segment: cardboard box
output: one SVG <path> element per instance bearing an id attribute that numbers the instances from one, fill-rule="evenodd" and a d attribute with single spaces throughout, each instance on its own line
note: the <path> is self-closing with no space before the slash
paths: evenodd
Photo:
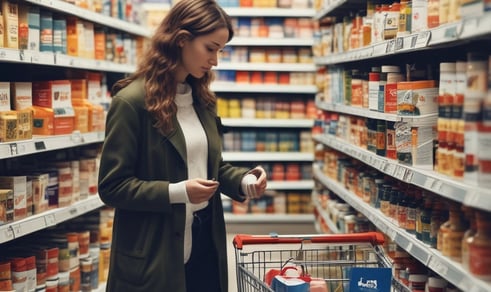
<path id="1" fill-rule="evenodd" d="M 34 111 L 33 134 L 38 135 L 53 135 L 70 134 L 74 131 L 75 115 L 71 99 L 71 84 L 69 80 L 56 80 L 52 81 L 45 81 L 33 82 L 33 99 Z"/>
<path id="2" fill-rule="evenodd" d="M 13 191 L 14 199 L 14 221 L 18 221 L 27 217 L 27 190 L 26 188 L 27 180 L 26 176 L 0 176 L 0 189 L 9 189 Z"/>
<path id="3" fill-rule="evenodd" d="M 85 36 L 84 31 L 84 26 L 82 20 L 74 16 L 67 16 L 67 54 L 71 56 L 77 56 L 82 57 L 85 44 L 84 39 Z"/>
<path id="4" fill-rule="evenodd" d="M 5 112 L 0 112 L 0 142 L 9 142 L 18 140 L 18 119 L 17 115 L 15 111 L 9 111 Z"/>
<path id="5" fill-rule="evenodd" d="M 40 173 L 38 174 L 32 174 L 28 175 L 27 179 L 31 181 L 32 185 L 33 199 L 33 214 L 38 214 L 48 210 L 48 204 L 47 189 L 49 178 L 49 174 L 45 173 Z"/>
<path id="6" fill-rule="evenodd" d="M 4 47 L 8 48 L 17 49 L 19 48 L 18 45 L 19 44 L 18 39 L 18 6 L 17 2 L 15 2 L 8 0 L 4 0 L 1 7 L 2 11 L 4 28 Z"/>
<path id="7" fill-rule="evenodd" d="M 31 5 L 29 6 L 28 17 L 28 49 L 37 52 L 40 50 L 40 6 Z"/>
<path id="8" fill-rule="evenodd" d="M 32 109 L 32 82 L 10 82 L 11 102 L 11 106 L 13 110 L 22 110 L 28 108 Z"/>
<path id="9" fill-rule="evenodd" d="M 29 6 L 25 3 L 19 3 L 18 8 L 18 46 L 19 50 L 24 50 L 28 49 L 29 35 L 29 23 L 28 18 Z"/>
<path id="10" fill-rule="evenodd" d="M 10 83 L 8 82 L 0 82 L 0 111 L 9 111 L 11 110 L 10 99 Z"/>
<path id="11" fill-rule="evenodd" d="M 0 189 L 0 226 L 14 221 L 14 195 L 13 190 L 9 189 Z"/>
<path id="12" fill-rule="evenodd" d="M 33 108 L 31 107 L 32 108 L 28 108 L 21 110 L 19 110 L 15 111 L 15 112 L 17 116 L 17 139 L 20 140 L 27 140 L 32 138 L 33 118 Z"/>

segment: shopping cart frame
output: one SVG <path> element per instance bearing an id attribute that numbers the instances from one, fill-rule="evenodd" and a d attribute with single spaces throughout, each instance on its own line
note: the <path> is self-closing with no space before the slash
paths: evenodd
<path id="1" fill-rule="evenodd" d="M 334 268 L 338 267 L 391 267 L 391 260 L 386 256 L 382 246 L 385 240 L 383 234 L 379 232 L 363 232 L 365 233 L 310 235 L 260 235 L 238 234 L 233 239 L 236 261 L 237 292 L 274 292 L 264 280 L 266 273 L 272 269 L 280 270 L 288 263 L 302 266 L 306 271 L 328 267 Z M 326 278 L 325 272 L 322 277 L 327 282 L 345 283 L 350 280 L 344 276 L 332 278 Z M 330 259 L 320 258 L 333 251 L 342 255 L 346 259 Z M 370 253 L 371 260 L 356 259 L 361 251 Z M 335 276 L 340 276 L 338 271 Z"/>

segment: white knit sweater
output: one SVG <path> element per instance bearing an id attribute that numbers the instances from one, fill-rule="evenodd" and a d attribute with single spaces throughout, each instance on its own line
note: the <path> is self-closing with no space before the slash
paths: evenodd
<path id="1" fill-rule="evenodd" d="M 188 179 L 199 178 L 207 179 L 207 173 L 208 144 L 206 134 L 193 106 L 192 90 L 190 85 L 179 83 L 175 100 L 177 107 L 177 119 L 185 137 Z M 185 181 L 169 185 L 169 192 L 171 203 L 186 203 L 186 218 L 184 240 L 184 262 L 186 263 L 189 259 L 192 246 L 192 234 L 193 212 L 201 209 L 207 206 L 208 202 L 204 202 L 199 204 L 194 204 L 189 202 L 185 186 Z"/>

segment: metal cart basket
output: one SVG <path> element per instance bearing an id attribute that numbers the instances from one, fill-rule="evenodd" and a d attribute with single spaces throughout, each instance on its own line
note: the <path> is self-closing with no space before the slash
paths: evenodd
<path id="1" fill-rule="evenodd" d="M 324 279 L 329 291 L 348 291 L 349 271 L 351 267 L 383 267 L 388 268 L 392 265 L 390 260 L 385 254 L 382 247 L 384 240 L 383 234 L 376 232 L 365 232 L 367 233 L 311 235 L 291 235 L 277 236 L 237 234 L 233 240 L 236 259 L 236 271 L 238 292 L 250 292 L 273 291 L 265 281 L 266 274 L 272 270 L 281 270 L 287 263 L 293 265 L 300 266 L 312 277 Z"/>

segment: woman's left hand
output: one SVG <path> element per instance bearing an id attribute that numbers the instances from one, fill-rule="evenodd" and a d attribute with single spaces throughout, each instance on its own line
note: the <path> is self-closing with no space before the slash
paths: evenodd
<path id="1" fill-rule="evenodd" d="M 261 197 L 264 193 L 266 189 L 267 185 L 267 177 L 266 172 L 261 166 L 257 166 L 249 171 L 250 172 L 247 173 L 252 174 L 256 177 L 255 181 L 249 184 L 248 182 L 247 187 L 247 192 L 251 198 L 257 198 Z"/>

